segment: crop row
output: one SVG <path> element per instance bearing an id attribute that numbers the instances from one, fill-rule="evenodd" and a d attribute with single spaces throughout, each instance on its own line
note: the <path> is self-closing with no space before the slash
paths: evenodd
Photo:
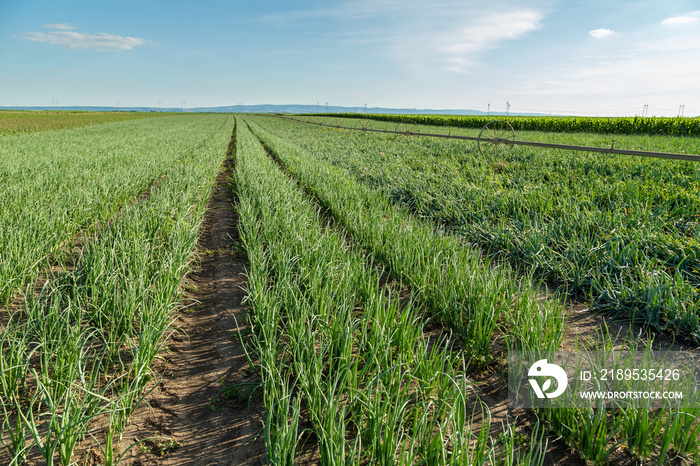
<path id="1" fill-rule="evenodd" d="M 410 121 L 419 124 L 473 128 L 481 128 L 491 121 L 496 120 L 507 120 L 515 130 L 567 132 L 583 132 L 685 136 L 695 136 L 700 135 L 700 117 L 584 117 L 504 116 L 430 115 L 334 113 L 332 117 L 359 118 L 366 118 L 380 121 L 401 122 Z"/>
<path id="2" fill-rule="evenodd" d="M 71 267 L 52 273 L 38 295 L 28 294 L 22 307 L 11 313 L 0 331 L 0 418 L 3 443 L 7 446 L 7 464 L 20 464 L 26 460 L 69 465 L 81 441 L 104 438 L 105 442 L 99 444 L 105 465 L 115 464 L 114 448 L 131 414 L 143 397 L 146 385 L 151 378 L 151 362 L 164 343 L 180 296 L 181 283 L 187 270 L 212 183 L 230 136 L 229 117 L 217 117 L 188 121 L 195 128 L 189 136 L 200 143 L 183 147 L 162 145 L 148 153 L 152 159 L 161 159 L 160 171 L 165 174 L 161 182 L 152 188 L 148 196 L 130 205 L 117 216 L 94 230 Z M 138 137 L 158 139 L 149 120 L 128 127 Z M 92 423 L 99 416 L 109 427 L 97 435 Z M 101 150 L 108 154 L 113 150 L 107 138 Z M 92 181 L 106 189 L 109 182 L 98 178 Z M 117 163 L 125 164 L 125 159 L 117 154 Z M 123 133 L 122 144 L 129 140 Z M 116 175 L 130 172 L 115 170 Z"/>
<path id="3" fill-rule="evenodd" d="M 492 340 L 498 323 L 504 325 L 498 332 L 506 335 L 508 346 L 514 349 L 552 349 L 558 346 L 564 325 L 561 308 L 536 301 L 536 288 L 530 283 L 516 280 L 506 267 L 496 267 L 456 237 L 435 233 L 433 225 L 416 219 L 406 211 L 397 208 L 383 193 L 366 188 L 342 171 L 318 160 L 288 141 L 256 125 L 256 134 L 284 164 L 286 168 L 297 177 L 362 245 L 372 251 L 375 258 L 385 264 L 393 275 L 411 286 L 432 313 L 464 341 L 476 363 L 488 363 L 494 359 Z M 541 332 L 521 332 L 524 322 L 537 326 Z M 269 128 L 269 121 L 265 121 L 265 128 Z"/>
<path id="4" fill-rule="evenodd" d="M 161 177 L 166 169 L 178 160 L 185 159 L 199 144 L 220 127 L 222 116 L 195 118 L 171 117 L 116 123 L 60 131 L 6 136 L 0 148 L 0 232 L 0 303 L 5 303 L 20 290 L 35 280 L 40 270 L 59 261 L 63 250 L 69 250 L 77 239 L 76 233 L 106 221 Z"/>
<path id="5" fill-rule="evenodd" d="M 358 165 L 369 162 L 355 153 L 343 153 L 341 148 L 322 145 L 324 138 L 340 138 L 343 148 L 354 147 L 342 131 L 321 129 L 302 130 L 300 126 L 290 122 L 258 117 L 255 132 L 290 174 L 298 178 L 305 188 L 327 208 L 336 220 L 394 274 L 402 278 L 415 290 L 418 299 L 439 316 L 462 337 L 471 354 L 480 353 L 481 343 L 497 335 L 505 337 L 507 349 L 554 349 L 558 347 L 562 330 L 557 321 L 557 314 L 545 306 L 537 307 L 531 303 L 532 295 L 524 288 L 520 288 L 519 301 L 495 314 L 490 292 L 495 289 L 512 299 L 514 290 L 502 284 L 509 281 L 509 274 L 495 264 L 490 267 L 502 270 L 494 275 L 492 271 L 478 268 L 477 262 L 463 261 L 455 268 L 470 271 L 459 277 L 451 274 L 448 257 L 452 257 L 450 250 L 433 249 L 435 244 L 459 244 L 462 252 L 468 249 L 453 238 L 447 237 L 427 221 L 428 230 L 421 230 L 419 221 L 393 204 L 381 189 L 372 189 L 360 183 L 338 164 L 334 168 L 326 159 L 337 157 L 347 160 L 359 158 Z M 604 465 L 618 444 L 625 443 L 632 454 L 644 459 L 654 455 L 666 456 L 672 446 L 677 454 L 696 457 L 698 453 L 698 426 L 695 410 L 660 410 L 651 415 L 644 406 L 617 410 L 608 416 L 599 406 L 582 409 L 543 410 L 537 414 L 584 458 Z M 478 325 L 480 316 L 486 316 L 485 321 L 497 320 L 500 328 L 494 335 L 487 326 Z M 393 144 L 401 148 L 400 141 L 392 138 L 382 148 L 386 150 Z M 436 308 L 431 300 L 435 294 L 444 299 Z M 450 177 L 442 176 L 442 184 L 449 184 Z M 454 310 L 462 319 L 449 317 Z M 414 161 L 405 155 L 407 165 Z M 493 279 L 500 275 L 501 284 Z M 473 287 L 466 293 L 459 291 Z M 629 348 L 637 347 L 632 341 Z"/>
<path id="6" fill-rule="evenodd" d="M 278 121 L 274 127 L 288 139 L 332 164 L 346 169 L 364 183 L 380 190 L 421 217 L 429 218 L 481 248 L 485 254 L 510 264 L 516 269 L 547 281 L 568 293 L 589 300 L 594 308 L 631 318 L 690 339 L 700 339 L 700 201 L 696 194 L 700 189 L 700 168 L 696 164 L 625 157 L 613 158 L 530 148 L 489 155 L 465 153 L 463 143 L 442 140 L 399 138 L 347 131 L 320 130 L 311 126 Z"/>
<path id="7" fill-rule="evenodd" d="M 297 184 L 280 171 L 248 129 L 240 124 L 237 139 L 235 187 L 239 200 L 241 238 L 249 256 L 248 285 L 255 350 L 259 358 L 267 419 L 264 432 L 269 461 L 273 464 L 293 464 L 304 426 L 314 433 L 322 464 L 413 464 L 420 462 L 431 464 L 518 464 L 543 460 L 538 434 L 533 435 L 533 448 L 519 453 L 513 453 L 513 434 L 509 427 L 499 439 L 489 439 L 489 411 L 470 395 L 471 385 L 464 372 L 469 368 L 462 352 L 454 350 L 449 340 L 430 341 L 422 330 L 426 322 L 420 311 L 420 298 L 400 299 L 401 286 L 382 286 L 381 268 L 350 242 L 341 229 L 329 228 L 320 211 Z M 301 405 L 309 412 L 301 417 Z"/>

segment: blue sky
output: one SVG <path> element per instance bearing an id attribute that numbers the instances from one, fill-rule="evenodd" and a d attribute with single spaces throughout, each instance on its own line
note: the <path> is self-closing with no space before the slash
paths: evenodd
<path id="1" fill-rule="evenodd" d="M 363 106 L 476 109 L 498 111 L 533 112 L 593 115 L 636 115 L 648 104 L 648 114 L 675 116 L 683 104 L 685 115 L 700 115 L 700 2 L 684 0 L 643 1 L 481 0 L 355 0 L 351 1 L 203 0 L 192 1 L 130 0 L 110 1 L 0 0 L 0 106 L 63 105 L 181 106 L 183 100 L 188 107 L 270 103 Z"/>

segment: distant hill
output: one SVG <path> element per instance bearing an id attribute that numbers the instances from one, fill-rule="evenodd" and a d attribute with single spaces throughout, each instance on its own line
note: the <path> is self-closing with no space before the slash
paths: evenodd
<path id="1" fill-rule="evenodd" d="M 427 109 L 405 108 L 366 107 L 356 107 L 313 105 L 294 104 L 282 105 L 267 104 L 263 105 L 241 105 L 207 108 L 198 108 L 188 109 L 188 111 L 203 112 L 228 112 L 236 113 L 240 112 L 249 113 L 292 113 L 296 114 L 303 113 L 364 113 L 417 114 L 444 114 L 467 115 L 482 115 L 486 112 L 464 109 Z"/>
<path id="2" fill-rule="evenodd" d="M 41 106 L 27 107 L 0 107 L 4 110 L 52 110 L 75 111 L 98 111 L 111 112 L 115 111 L 134 112 L 178 112 L 219 113 L 288 113 L 296 114 L 303 113 L 350 113 L 354 112 L 361 113 L 416 114 L 476 115 L 486 115 L 486 112 L 466 109 L 426 109 L 406 108 L 358 107 L 291 104 L 284 105 L 264 104 L 262 105 L 237 105 L 214 107 L 175 108 L 157 107 L 119 107 L 97 106 L 85 106 L 45 107 Z M 491 115 L 504 115 L 501 113 L 492 111 Z M 510 115 L 521 115 L 512 113 Z"/>

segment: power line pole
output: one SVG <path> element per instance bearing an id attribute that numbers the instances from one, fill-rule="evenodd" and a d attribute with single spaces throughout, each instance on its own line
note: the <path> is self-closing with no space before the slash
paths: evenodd
<path id="1" fill-rule="evenodd" d="M 685 116 L 684 115 L 684 112 L 685 106 L 683 103 L 681 106 L 680 104 L 678 116 L 681 117 Z"/>
<path id="2" fill-rule="evenodd" d="M 644 104 L 643 108 L 642 117 L 646 117 L 648 113 L 648 110 L 649 104 Z"/>

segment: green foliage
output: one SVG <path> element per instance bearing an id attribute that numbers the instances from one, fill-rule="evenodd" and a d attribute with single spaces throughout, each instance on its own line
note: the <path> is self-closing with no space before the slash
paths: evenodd
<path id="1" fill-rule="evenodd" d="M 349 172 L 366 185 L 378 190 L 419 217 L 429 219 L 481 249 L 484 254 L 521 272 L 553 284 L 564 292 L 592 302 L 594 308 L 692 339 L 700 339 L 700 197 L 700 166 L 693 163 L 631 157 L 609 157 L 580 153 L 518 147 L 506 153 L 479 154 L 463 142 L 324 129 L 298 123 L 278 121 L 266 123 L 274 126 L 274 131 L 315 156 Z M 657 137 L 624 139 L 630 143 L 658 146 L 667 143 L 683 143 L 686 151 L 696 151 L 692 139 Z"/>
<path id="2" fill-rule="evenodd" d="M 613 158 L 528 149 L 484 156 L 454 141 L 389 136 L 315 127 L 277 119 L 256 117 L 254 131 L 283 166 L 349 233 L 395 274 L 420 291 L 417 298 L 445 315 L 454 301 L 464 319 L 443 321 L 465 339 L 470 355 L 481 352 L 468 344 L 490 340 L 490 329 L 477 325 L 474 333 L 459 331 L 460 326 L 489 313 L 491 291 L 500 289 L 495 278 L 508 282 L 508 264 L 525 275 L 525 284 L 543 278 L 558 285 L 564 291 L 588 297 L 600 309 L 693 337 L 698 330 L 698 197 L 700 170 L 693 164 L 632 158 Z M 651 410 L 634 408 L 609 411 L 599 406 L 595 409 L 552 409 L 537 414 L 570 446 L 591 464 L 607 464 L 613 451 L 623 444 L 641 461 L 658 456 L 661 463 L 675 452 L 689 459 L 698 457 L 698 410 Z M 509 308 L 499 313 L 502 334 L 509 348 L 558 348 L 563 328 L 553 320 L 561 313 L 543 306 L 535 313 L 531 294 L 499 291 L 512 298 Z M 452 249 L 432 249 L 435 244 L 450 245 L 446 231 L 453 234 L 463 253 L 456 262 L 466 274 L 458 278 L 452 277 L 448 259 Z M 471 433 L 469 464 L 480 464 L 490 453 L 480 434 Z M 401 403 L 393 411 L 367 401 L 365 406 L 390 423 L 401 416 Z M 444 460 L 428 441 L 422 448 L 427 463 L 444 464 Z M 383 448 L 393 445 L 371 443 L 382 458 L 397 458 Z M 506 449 L 516 441 L 507 428 L 501 439 Z M 543 459 L 534 448 L 526 461 L 536 464 Z M 469 256 L 469 245 L 480 246 L 483 256 Z M 454 282 L 476 289 L 465 295 Z M 372 421 L 375 435 L 382 435 L 379 422 Z M 480 269 L 486 263 L 501 273 Z M 664 140 L 655 138 L 644 143 L 663 144 Z M 455 452 L 462 441 L 453 438 Z M 430 301 L 442 295 L 447 301 Z M 612 347 L 609 337 L 602 344 Z M 473 264 L 464 258 L 477 257 Z M 362 441 L 373 442 L 373 435 Z"/>
<path id="3" fill-rule="evenodd" d="M 415 299 L 401 300 L 401 286 L 382 286 L 381 268 L 350 242 L 342 229 L 330 228 L 308 193 L 327 194 L 326 186 L 314 183 L 302 188 L 279 168 L 245 125 L 237 125 L 235 189 L 238 195 L 241 239 L 249 257 L 248 282 L 253 348 L 260 362 L 267 418 L 263 432 L 270 464 L 294 464 L 303 423 L 316 438 L 321 464 L 335 465 L 382 464 L 518 464 L 518 457 L 495 458 L 496 441 L 488 437 L 490 421 L 487 408 L 482 412 L 473 407 L 464 359 L 445 341 L 430 341 L 422 330 L 421 304 Z M 336 196 L 332 204 L 347 212 L 343 198 L 351 196 L 354 186 L 336 187 Z M 288 151 L 279 142 L 274 153 L 286 161 L 304 154 Z M 393 209 L 386 201 L 364 207 L 375 215 Z M 304 159 L 303 169 L 312 174 L 329 167 Z M 541 438 L 534 436 L 531 458 L 541 458 Z M 384 231 L 388 238 L 402 234 L 398 230 Z M 288 165 L 288 173 L 299 174 L 297 165 Z M 254 132 L 259 137 L 263 132 L 256 125 Z M 481 420 L 480 428 L 472 428 L 476 420 Z M 354 238 L 365 238 L 353 230 Z M 299 407 L 304 406 L 305 420 Z M 337 177 L 336 182 L 350 181 Z"/>
<path id="4" fill-rule="evenodd" d="M 77 234 L 82 231 L 87 237 L 100 224 L 108 220 L 127 204 L 143 193 L 164 174 L 169 167 L 186 159 L 222 116 L 207 120 L 206 115 L 195 125 L 190 119 L 177 116 L 122 122 L 57 131 L 9 136 L 4 137 L 0 146 L 0 249 L 0 303 L 5 303 L 21 289 L 34 280 L 40 268 L 59 263 L 65 250 L 70 250 L 78 239 Z"/>
<path id="5" fill-rule="evenodd" d="M 164 343 L 181 290 L 207 200 L 230 135 L 226 116 L 192 116 L 178 120 L 154 119 L 30 135 L 7 136 L 1 149 L 8 163 L 3 168 L 9 187 L 0 194 L 5 202 L 0 221 L 26 220 L 3 232 L 1 262 L 8 258 L 35 277 L 48 260 L 43 256 L 67 247 L 73 235 L 83 234 L 80 254 L 54 254 L 57 270 L 45 272 L 48 279 L 37 296 L 27 275 L 12 275 L 18 268 L 4 268 L 10 279 L 29 281 L 23 308 L 12 313 L 0 334 L 0 405 L 2 409 L 2 436 L 14 465 L 22 462 L 31 450 L 38 451 L 46 464 L 72 464 L 73 453 L 81 440 L 94 438 L 90 425 L 98 415 L 111 421 L 103 450 L 106 464 L 115 464 L 113 439 L 119 437 L 151 379 L 151 363 Z"/>
<path id="6" fill-rule="evenodd" d="M 349 118 L 364 118 L 382 121 L 398 122 L 409 121 L 419 124 L 438 126 L 447 126 L 469 128 L 481 128 L 491 121 L 496 120 L 507 120 L 515 130 L 528 131 L 575 132 L 626 134 L 638 134 L 684 136 L 700 136 L 700 117 L 585 117 L 503 116 L 424 115 L 338 113 L 330 116 Z"/>

